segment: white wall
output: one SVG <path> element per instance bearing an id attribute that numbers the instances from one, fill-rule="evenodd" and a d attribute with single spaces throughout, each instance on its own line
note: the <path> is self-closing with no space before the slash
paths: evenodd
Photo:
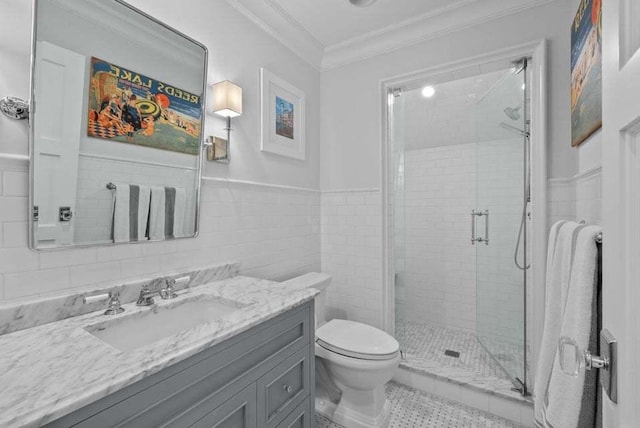
<path id="1" fill-rule="evenodd" d="M 515 14 L 506 16 L 390 52 L 386 54 L 323 72 L 321 76 L 321 110 L 320 115 L 322 150 L 321 157 L 321 187 L 323 191 L 331 191 L 366 188 L 379 190 L 381 185 L 381 135 L 382 99 L 379 86 L 383 80 L 490 52 L 545 38 L 548 42 L 549 85 L 548 89 L 549 111 L 548 172 L 550 177 L 572 177 L 578 170 L 578 153 L 570 147 L 570 105 L 569 94 L 570 38 L 569 27 L 575 12 L 573 1 L 558 0 Z M 346 283 L 334 284 L 334 289 L 330 289 L 329 294 L 352 286 Z M 371 302 L 371 309 L 380 311 L 381 301 Z M 378 277 L 377 288 L 382 289 L 382 278 Z M 323 264 L 323 270 L 330 274 L 335 273 Z"/>
<path id="2" fill-rule="evenodd" d="M 323 190 L 351 188 L 380 187 L 380 127 L 381 107 L 379 86 L 382 79 L 403 74 L 508 47 L 545 38 L 549 41 L 549 172 L 551 177 L 569 176 L 577 172 L 577 158 L 567 142 L 570 141 L 569 102 L 569 27 L 575 10 L 567 0 L 558 0 L 517 14 L 511 15 L 391 52 L 387 54 L 322 73 L 321 80 L 322 97 L 320 118 L 322 147 L 321 186 Z"/>
<path id="3" fill-rule="evenodd" d="M 471 245 L 470 238 L 469 213 L 476 207 L 476 143 L 470 143 L 406 151 L 405 156 L 405 243 L 405 295 L 406 321 L 476 332 L 476 247 Z M 422 139 L 429 140 L 431 134 L 425 134 Z M 477 225 L 484 224 L 481 218 Z"/>
<path id="4" fill-rule="evenodd" d="M 319 73 L 224 2 L 197 1 L 187 7 L 182 3 L 165 0 L 134 0 L 132 4 L 205 44 L 209 50 L 209 84 L 228 78 L 244 88 L 244 115 L 233 121 L 232 160 L 229 165 L 206 162 L 203 176 L 307 188 L 309 190 L 204 180 L 201 219 L 201 233 L 198 238 L 160 243 L 71 250 L 43 253 L 32 252 L 27 247 L 27 176 L 24 162 L 0 161 L 3 180 L 3 192 L 0 196 L 0 221 L 3 229 L 0 252 L 0 299 L 30 298 L 43 293 L 57 293 L 72 287 L 85 287 L 104 282 L 120 282 L 127 278 L 158 273 L 165 270 L 230 260 L 239 259 L 244 273 L 278 279 L 320 268 L 320 197 L 316 190 L 319 186 L 319 149 L 318 127 Z M 260 152 L 259 87 L 259 68 L 263 66 L 302 89 L 307 95 L 307 160 L 300 161 Z M 0 96 L 10 95 L 29 98 L 29 64 L 30 2 L 19 0 L 3 0 L 0 23 Z M 13 121 L 2 116 L 0 120 L 0 156 L 27 154 L 27 123 Z M 212 115 L 206 115 L 205 135 L 223 136 L 224 121 Z"/>
<path id="5" fill-rule="evenodd" d="M 381 201 L 379 192 L 362 189 L 350 191 L 322 192 L 321 242 L 322 254 L 322 270 L 332 274 L 332 284 L 328 291 L 327 314 L 329 318 L 344 318 L 381 327 L 381 319 L 377 305 L 383 296 L 380 288 L 382 240 L 379 227 L 381 220 Z"/>

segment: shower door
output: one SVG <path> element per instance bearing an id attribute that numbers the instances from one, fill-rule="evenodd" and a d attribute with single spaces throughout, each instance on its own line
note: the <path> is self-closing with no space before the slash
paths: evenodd
<path id="1" fill-rule="evenodd" d="M 528 191 L 525 186 L 527 170 L 526 162 L 528 146 L 526 131 L 526 69 L 506 71 L 504 77 L 476 103 L 476 207 L 471 219 L 475 227 L 476 265 L 476 330 L 480 342 L 516 385 L 523 390 L 526 383 L 525 326 L 525 253 Z"/>
<path id="2" fill-rule="evenodd" d="M 393 209 L 392 213 L 393 219 L 393 258 L 394 292 L 395 336 L 400 344 L 400 349 L 404 351 L 405 347 L 406 326 L 405 255 L 405 179 L 404 174 L 405 148 L 404 99 L 401 95 L 401 89 L 389 90 L 388 97 L 389 112 L 388 123 L 389 139 L 391 143 L 390 154 L 393 164 L 393 182 L 388 184 L 393 187 L 392 195 L 394 199 L 392 203 Z"/>

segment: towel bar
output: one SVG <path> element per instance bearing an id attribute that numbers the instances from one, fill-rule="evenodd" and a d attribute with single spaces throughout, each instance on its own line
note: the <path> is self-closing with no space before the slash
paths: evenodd
<path id="1" fill-rule="evenodd" d="M 106 186 L 107 189 L 112 190 L 116 190 L 117 188 L 118 187 L 114 184 L 110 182 Z"/>

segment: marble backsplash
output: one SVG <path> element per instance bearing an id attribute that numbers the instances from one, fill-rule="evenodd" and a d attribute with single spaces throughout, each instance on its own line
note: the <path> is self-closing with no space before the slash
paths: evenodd
<path id="1" fill-rule="evenodd" d="M 152 290 L 162 288 L 166 280 L 189 276 L 190 280 L 186 283 L 175 285 L 175 290 L 179 290 L 205 284 L 211 282 L 237 276 L 239 269 L 239 262 L 232 262 L 219 264 L 151 278 L 140 279 L 116 286 L 112 285 L 100 287 L 89 290 L 84 290 L 74 293 L 21 303 L 0 305 L 0 335 L 11 333 L 17 331 L 107 308 L 107 300 L 90 303 L 83 303 L 84 297 L 106 293 L 113 291 L 118 292 L 121 304 L 129 303 L 137 300 L 142 287 L 146 285 Z"/>

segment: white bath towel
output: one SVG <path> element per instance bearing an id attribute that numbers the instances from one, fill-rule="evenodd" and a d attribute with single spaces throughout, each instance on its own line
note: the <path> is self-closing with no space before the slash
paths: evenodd
<path id="1" fill-rule="evenodd" d="M 113 211 L 112 234 L 113 241 L 117 243 L 126 242 L 130 242 L 130 198 L 129 185 L 122 183 L 113 183 L 115 187 L 113 198 Z"/>
<path id="2" fill-rule="evenodd" d="M 586 226 L 579 229 L 576 241 L 569 285 L 563 312 L 559 337 L 564 336 L 574 338 L 581 350 L 589 349 L 594 344 L 597 337 L 594 308 L 594 298 L 596 298 L 597 264 L 598 252 L 594 237 L 602 230 L 599 226 Z M 544 397 L 543 416 L 548 427 L 576 427 L 587 428 L 595 426 L 596 398 L 596 370 L 588 371 L 581 370 L 576 378 L 564 373 L 561 369 L 559 361 L 559 349 L 555 357 L 548 388 Z"/>
<path id="3" fill-rule="evenodd" d="M 149 225 L 149 238 L 152 240 L 165 239 L 165 186 L 151 186 L 150 210 Z"/>
<path id="4" fill-rule="evenodd" d="M 566 294 L 570 278 L 574 236 L 580 226 L 577 222 L 561 221 L 554 224 L 550 229 L 547 257 L 547 268 L 545 290 L 545 308 L 543 332 L 534 385 L 534 413 L 536 425 L 544 428 L 544 400 L 554 361 L 561 325 L 562 316 Z"/>
<path id="5" fill-rule="evenodd" d="M 115 183 L 114 200 L 113 213 L 112 236 L 114 242 L 133 242 L 147 239 L 146 233 L 149 210 L 150 191 L 148 186 L 136 185 L 130 185 L 123 183 Z"/>
<path id="6" fill-rule="evenodd" d="M 173 236 L 176 238 L 184 237 L 186 235 L 185 230 L 185 222 L 186 200 L 186 192 L 184 188 L 176 187 L 175 190 L 174 218 L 173 231 Z"/>

